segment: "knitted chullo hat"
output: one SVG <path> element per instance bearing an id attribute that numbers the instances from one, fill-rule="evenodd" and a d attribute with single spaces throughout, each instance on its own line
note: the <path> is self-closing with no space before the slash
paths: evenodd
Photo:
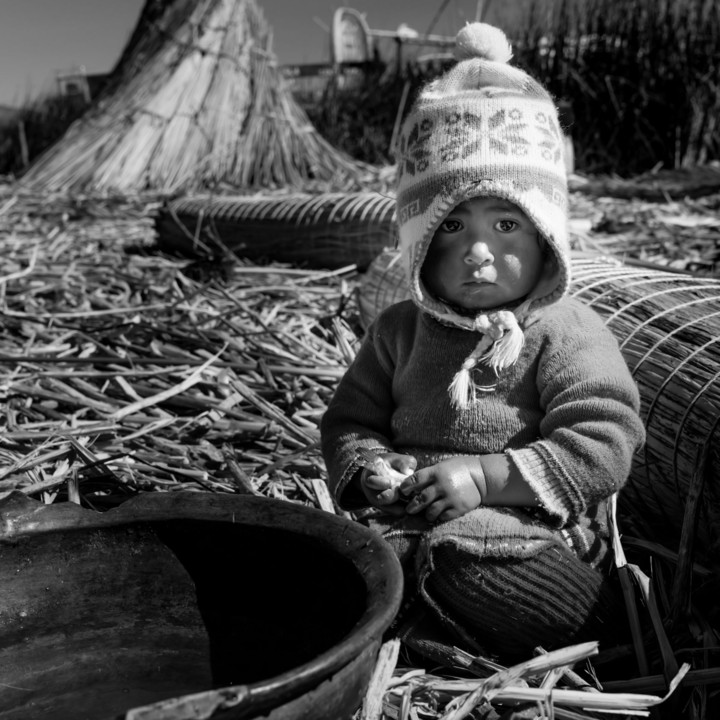
<path id="1" fill-rule="evenodd" d="M 534 310 L 558 300 L 568 291 L 570 272 L 567 232 L 567 182 L 562 138 L 555 104 L 546 90 L 526 73 L 507 64 L 513 54 L 505 36 L 499 29 L 481 22 L 465 26 L 456 37 L 457 64 L 441 77 L 424 87 L 404 123 L 398 142 L 397 214 L 399 229 L 399 246 L 405 262 L 413 301 L 441 322 L 478 332 L 482 335 L 475 350 L 464 362 L 449 389 L 456 405 L 465 406 L 473 399 L 476 389 L 471 378 L 472 368 L 480 361 L 489 363 L 497 373 L 515 362 L 524 344 L 522 326 L 529 321 Z M 470 198 L 487 196 L 500 197 L 517 205 L 534 224 L 547 243 L 546 269 L 536 288 L 514 308 L 496 308 L 472 317 L 463 316 L 427 291 L 420 273 L 430 243 L 441 222 L 456 205 Z"/>

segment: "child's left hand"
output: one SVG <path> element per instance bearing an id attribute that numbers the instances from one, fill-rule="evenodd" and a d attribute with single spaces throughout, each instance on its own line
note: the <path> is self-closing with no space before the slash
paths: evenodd
<path id="1" fill-rule="evenodd" d="M 413 496 L 406 508 L 406 512 L 410 514 L 424 513 L 428 522 L 445 521 L 459 517 L 476 508 L 482 503 L 482 494 L 480 488 L 484 487 L 485 479 L 479 458 L 471 456 L 458 456 L 441 461 L 434 465 L 417 471 L 401 483 L 399 491 L 402 496 Z"/>

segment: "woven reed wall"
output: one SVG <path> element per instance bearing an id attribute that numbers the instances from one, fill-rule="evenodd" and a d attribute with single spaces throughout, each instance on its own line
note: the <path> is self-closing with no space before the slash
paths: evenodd
<path id="1" fill-rule="evenodd" d="M 230 252 L 255 261 L 266 259 L 314 267 L 337 268 L 355 264 L 363 270 L 385 249 L 395 246 L 394 199 L 374 192 L 303 194 L 216 197 L 187 197 L 170 202 L 159 212 L 156 222 L 157 239 L 162 250 L 194 256 L 199 254 L 224 257 Z"/>
<path id="2" fill-rule="evenodd" d="M 630 480 L 620 496 L 619 507 L 625 533 L 655 540 L 673 549 L 678 548 L 687 500 L 701 451 L 707 449 L 704 490 L 700 500 L 700 515 L 694 537 L 700 558 L 711 565 L 720 562 L 720 357 L 720 279 L 702 278 L 623 264 L 611 257 L 574 255 L 571 294 L 596 309 L 613 332 L 641 393 L 641 413 L 647 429 L 647 444 L 635 457 Z M 409 297 L 396 250 L 379 255 L 369 268 L 362 281 L 358 298 L 362 323 L 367 326 L 384 307 Z"/>

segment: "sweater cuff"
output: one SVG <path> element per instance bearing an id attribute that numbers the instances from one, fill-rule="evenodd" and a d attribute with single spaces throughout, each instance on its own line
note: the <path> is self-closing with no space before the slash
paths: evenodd
<path id="1" fill-rule="evenodd" d="M 335 488 L 330 489 L 336 501 L 341 509 L 351 511 L 366 507 L 368 507 L 369 503 L 360 489 L 359 485 L 356 481 L 359 477 L 364 466 L 359 462 L 356 451 L 353 452 L 353 458 L 343 473 Z M 379 454 L 390 451 L 382 446 L 374 445 L 370 446 L 362 446 L 366 449 Z"/>
<path id="2" fill-rule="evenodd" d="M 366 507 L 368 503 L 364 495 L 360 489 L 358 480 L 362 469 L 357 467 L 348 468 L 347 476 L 338 488 L 336 496 L 336 502 L 341 509 L 347 511 L 354 511 Z"/>
<path id="3" fill-rule="evenodd" d="M 507 454 L 515 464 L 524 479 L 535 493 L 544 509 L 550 514 L 559 519 L 562 526 L 567 523 L 575 507 L 583 504 L 576 484 L 557 460 L 549 448 L 542 440 L 528 447 L 516 450 L 505 450 Z M 575 498 L 568 495 L 574 492 Z"/>

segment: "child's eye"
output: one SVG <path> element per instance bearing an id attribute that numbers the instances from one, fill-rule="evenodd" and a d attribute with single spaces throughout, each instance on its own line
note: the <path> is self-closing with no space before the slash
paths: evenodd
<path id="1" fill-rule="evenodd" d="M 505 233 L 510 232 L 517 228 L 518 224 L 515 220 L 504 219 L 499 221 L 494 225 L 499 231 Z"/>
<path id="2" fill-rule="evenodd" d="M 462 223 L 458 220 L 451 219 L 447 219 L 442 222 L 440 226 L 440 230 L 444 232 L 451 233 L 455 233 L 460 231 L 463 227 Z"/>

